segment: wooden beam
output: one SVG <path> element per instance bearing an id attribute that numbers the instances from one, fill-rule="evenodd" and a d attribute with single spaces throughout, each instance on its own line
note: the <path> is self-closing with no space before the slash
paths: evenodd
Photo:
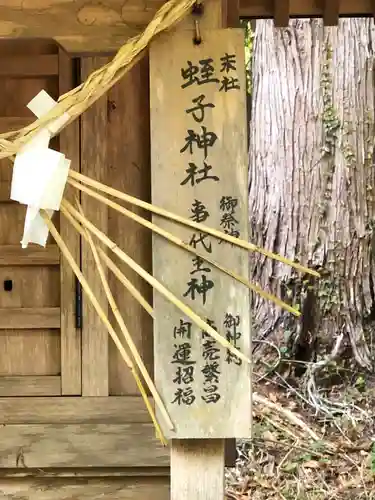
<path id="1" fill-rule="evenodd" d="M 46 307 L 42 308 L 0 308 L 0 329 L 60 329 L 60 308 L 50 307 Z"/>
<path id="2" fill-rule="evenodd" d="M 272 18 L 274 15 L 274 4 L 269 0 L 240 0 L 240 16 L 254 18 Z M 324 13 L 324 4 L 322 0 L 289 0 L 290 4 L 290 17 L 323 17 Z M 371 4 L 372 0 L 341 0 L 339 3 L 339 14 L 346 16 L 368 16 L 373 14 L 373 9 Z"/>
<path id="3" fill-rule="evenodd" d="M 155 431 L 152 424 L 140 424 L 135 424 L 48 424 L 6 425 L 0 427 L 0 468 L 7 468 L 23 467 L 40 469 L 53 467 L 60 468 L 91 467 L 163 467 L 169 464 L 169 449 L 162 446 L 155 436 Z"/>
<path id="4" fill-rule="evenodd" d="M 42 396 L 49 396 L 48 400 L 51 400 L 50 396 L 60 396 L 61 392 L 61 376 L 7 376 L 5 377 L 0 377 L 0 398 L 5 398 L 5 400 L 10 401 L 14 396 L 16 401 L 24 401 L 26 405 L 29 399 L 18 399 L 23 397 Z M 1 414 L 0 420 L 4 423 L 1 419 L 5 417 Z"/>
<path id="5" fill-rule="evenodd" d="M 130 37 L 138 33 L 140 29 L 138 26 L 147 24 L 155 11 L 155 7 L 150 8 L 150 2 L 146 2 L 145 10 L 140 5 L 139 10 L 134 8 L 134 2 L 129 3 L 122 0 L 105 0 L 99 3 L 93 0 L 67 0 L 63 2 L 59 0 L 42 0 L 36 3 L 31 1 L 16 4 L 5 0 L 0 0 L 0 37 L 21 38 L 36 38 L 53 39 L 64 47 L 68 52 L 83 53 L 89 53 L 105 51 L 115 51 Z"/>
<path id="6" fill-rule="evenodd" d="M 323 19 L 325 27 L 326 26 L 337 26 L 339 19 L 340 4 L 340 0 L 324 0 L 323 15 Z"/>
<path id="7" fill-rule="evenodd" d="M 102 397 L 35 397 L 26 399 L 5 397 L 0 398 L 0 423 L 9 425 L 16 424 L 100 424 L 151 423 L 150 417 L 142 398 L 138 396 L 123 396 L 119 397 L 107 397 L 104 402 Z M 30 379 L 30 377 L 18 377 L 19 381 Z M 0 389 L 4 383 L 4 378 L 0 378 Z M 40 377 L 40 379 L 55 378 L 59 377 Z M 6 379 L 15 379 L 13 376 Z"/>
<path id="8" fill-rule="evenodd" d="M 54 54 L 48 55 L 36 55 L 32 57 L 28 56 L 1 56 L 0 73 L 0 77 L 31 77 L 54 76 L 58 75 L 59 66 L 58 63 L 58 56 Z"/>
<path id="9" fill-rule="evenodd" d="M 51 244 L 44 247 L 34 246 L 32 245 L 25 249 L 24 249 L 19 245 L 0 245 L 0 266 L 49 266 L 58 265 L 60 261 L 60 253 L 57 245 Z"/>
<path id="10" fill-rule="evenodd" d="M 102 483 L 104 478 L 108 481 L 112 478 L 137 478 L 137 491 L 140 478 L 149 478 L 154 481 L 157 478 L 168 478 L 169 485 L 170 469 L 167 465 L 163 467 L 98 467 L 92 468 L 88 467 L 82 468 L 52 468 L 41 470 L 42 469 L 24 468 L 0 469 L 0 493 L 2 492 L 1 487 L 4 483 L 4 478 L 12 478 L 16 479 L 25 478 L 37 478 L 40 480 L 41 476 L 44 478 L 54 479 L 62 478 L 66 479 L 73 478 L 98 478 Z M 69 500 L 81 500 L 83 497 L 69 497 Z M 35 496 L 31 500 L 40 500 L 40 496 Z M 164 496 L 162 500 L 166 500 L 170 497 Z M 51 500 L 57 500 L 54 495 Z M 120 500 L 126 500 L 122 495 Z M 134 500 L 132 495 L 128 500 Z M 152 494 L 151 497 L 154 500 L 155 498 Z M 110 496 L 111 500 L 115 497 Z M 65 496 L 63 500 L 67 500 Z M 15 497 L 15 500 L 20 499 Z"/>
<path id="11" fill-rule="evenodd" d="M 276 27 L 287 27 L 289 23 L 290 0 L 274 0 L 274 23 Z"/>
<path id="12" fill-rule="evenodd" d="M 152 19 L 165 0 L 134 0 L 128 3 L 121 0 L 106 0 L 100 3 L 90 0 L 67 0 L 63 2 L 59 0 L 42 0 L 34 5 L 31 1 L 23 2 L 21 6 L 5 0 L 0 0 L 0 37 L 9 38 L 36 38 L 53 39 L 70 53 L 89 54 L 117 51 L 129 38 L 139 33 Z M 240 0 L 239 16 L 243 17 L 260 18 L 273 18 L 275 13 L 273 0 Z M 324 7 L 322 1 L 312 0 L 290 0 L 290 17 L 324 17 Z M 340 0 L 339 5 L 339 15 L 350 16 L 373 15 L 372 0 Z M 282 1 L 278 0 L 279 8 L 283 10 Z"/>
<path id="13" fill-rule="evenodd" d="M 240 0 L 231 0 L 230 5 L 228 6 L 226 15 L 225 24 L 230 27 L 234 28 L 238 28 L 240 25 L 240 14 L 239 16 L 240 8 Z"/>
<path id="14" fill-rule="evenodd" d="M 167 500 L 169 496 L 169 477 L 158 477 L 153 473 L 153 477 L 149 477 L 149 470 L 143 468 L 143 478 L 140 472 L 137 478 L 127 477 L 128 473 L 119 471 L 114 478 L 110 471 L 102 471 L 95 477 L 97 467 L 91 472 L 76 474 L 81 477 L 74 477 L 74 470 L 61 476 L 61 471 L 52 471 L 19 468 L 6 473 L 0 484 L 0 498 L 8 500 L 18 500 L 22 499 L 35 500 L 79 500 L 100 499 L 121 500 L 143 500 L 147 499 L 158 500 Z M 21 471 L 25 477 L 23 481 Z"/>

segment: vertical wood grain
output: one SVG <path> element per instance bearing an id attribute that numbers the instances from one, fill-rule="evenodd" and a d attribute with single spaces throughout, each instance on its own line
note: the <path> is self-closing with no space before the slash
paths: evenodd
<path id="1" fill-rule="evenodd" d="M 150 167 L 149 83 L 149 68 L 148 59 L 146 55 L 110 91 L 108 95 L 109 103 L 108 134 L 110 138 L 108 145 L 108 183 L 112 186 L 140 199 L 150 201 L 151 176 Z M 128 292 L 111 272 L 109 276 L 110 285 L 123 318 L 151 376 L 153 367 L 152 362 L 153 351 L 152 320 L 148 314 Z M 151 273 L 152 264 L 151 232 L 125 216 L 110 209 L 108 219 L 108 235 L 114 241 L 139 264 Z M 132 376 L 114 344 L 111 340 L 109 346 L 110 395 L 126 395 L 139 393 Z M 117 259 L 116 263 L 128 278 L 149 302 L 152 302 L 152 292 L 150 286 L 126 265 Z M 132 211 L 148 219 L 150 214 L 136 207 L 130 207 Z"/>
<path id="2" fill-rule="evenodd" d="M 91 304 L 83 295 L 82 351 L 82 396 L 107 396 L 109 392 L 108 387 L 108 333 Z M 89 108 L 81 117 L 81 170 L 83 174 L 102 182 L 107 183 L 107 140 L 111 139 L 107 137 L 108 107 L 108 96 L 105 95 Z M 108 312 L 108 304 L 89 244 L 82 240 L 82 270 L 104 311 Z M 82 193 L 81 203 L 86 217 L 102 231 L 107 234 L 108 226 L 108 212 L 107 207 Z M 83 81 L 95 70 L 101 67 L 108 62 L 109 57 L 81 57 L 81 75 Z"/>
<path id="3" fill-rule="evenodd" d="M 174 440 L 171 452 L 171 500 L 224 500 L 225 481 L 224 472 L 224 440 L 200 440 Z"/>
<path id="4" fill-rule="evenodd" d="M 60 265 L 61 289 L 61 373 L 62 395 L 81 395 L 81 330 L 76 327 L 76 278 L 66 259 L 62 257 Z M 71 169 L 80 171 L 80 120 L 77 119 L 66 127 L 59 135 L 60 145 L 60 150 L 71 162 Z M 74 87 L 74 62 L 63 50 L 59 48 L 59 90 L 60 96 Z M 80 263 L 80 237 L 65 217 L 61 216 L 60 223 L 60 233 L 76 261 Z M 67 184 L 64 194 L 64 197 L 74 204 L 75 190 Z"/>

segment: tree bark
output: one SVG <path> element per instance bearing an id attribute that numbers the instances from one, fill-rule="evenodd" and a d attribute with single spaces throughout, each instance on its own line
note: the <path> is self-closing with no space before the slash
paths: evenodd
<path id="1" fill-rule="evenodd" d="M 295 358 L 310 362 L 317 355 L 329 353 L 340 335 L 347 339 L 346 346 L 351 348 L 355 359 L 361 367 L 371 368 L 370 341 L 372 321 L 375 317 L 374 298 L 375 268 L 373 249 L 375 245 L 374 153 L 375 27 L 372 19 L 341 19 L 338 28 L 323 28 L 321 20 L 293 20 L 287 29 L 275 29 L 271 21 L 258 21 L 255 34 L 252 68 L 252 108 L 250 137 L 249 192 L 251 236 L 254 243 L 320 270 L 321 278 L 315 282 L 296 273 L 290 268 L 256 254 L 252 255 L 252 279 L 266 289 L 299 306 L 302 311 L 302 319 L 296 320 L 260 297 L 254 297 L 253 312 L 259 339 L 270 335 L 289 336 Z"/>

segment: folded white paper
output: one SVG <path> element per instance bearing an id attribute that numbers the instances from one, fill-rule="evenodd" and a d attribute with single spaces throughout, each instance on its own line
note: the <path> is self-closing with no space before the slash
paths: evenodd
<path id="1" fill-rule="evenodd" d="M 17 156 L 23 152 L 33 150 L 37 148 L 48 148 L 52 135 L 48 129 L 42 129 L 41 131 L 34 135 L 34 137 L 22 147 L 20 151 Z"/>
<path id="2" fill-rule="evenodd" d="M 69 115 L 65 113 L 46 128 L 37 133 L 21 150 L 16 157 L 13 172 L 11 190 L 11 199 L 20 203 L 27 205 L 23 237 L 21 243 L 23 248 L 27 247 L 29 243 L 35 243 L 45 247 L 47 241 L 49 230 L 39 212 L 43 208 L 51 218 L 54 211 L 59 210 L 68 176 L 70 163 L 64 154 L 49 148 L 49 143 L 52 136 L 61 126 L 69 120 Z M 26 106 L 39 118 L 50 111 L 57 103 L 43 90 Z"/>
<path id="3" fill-rule="evenodd" d="M 46 91 L 42 90 L 28 103 L 27 107 L 39 118 L 50 112 L 57 103 Z M 64 126 L 66 122 L 68 122 L 70 117 L 68 113 L 64 113 L 62 116 L 57 118 L 46 126 L 52 135 L 58 132 L 59 129 Z"/>
<path id="4" fill-rule="evenodd" d="M 20 203 L 31 206 L 46 209 L 59 210 L 69 171 L 70 161 L 66 159 L 62 153 L 49 149 L 44 149 L 38 147 L 18 154 L 15 159 L 11 190 L 11 199 Z"/>
<path id="5" fill-rule="evenodd" d="M 41 246 L 45 247 L 48 238 L 49 232 L 48 228 L 40 214 L 39 208 L 28 207 L 26 213 L 23 237 L 21 241 L 22 248 L 27 248 L 29 243 L 35 243 Z M 48 217 L 51 218 L 54 212 L 53 210 L 46 210 Z"/>

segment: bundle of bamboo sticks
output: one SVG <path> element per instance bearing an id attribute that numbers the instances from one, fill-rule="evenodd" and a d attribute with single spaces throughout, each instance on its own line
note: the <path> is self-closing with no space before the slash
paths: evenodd
<path id="1" fill-rule="evenodd" d="M 301 272 L 319 277 L 318 273 L 288 259 L 258 247 L 244 240 L 239 239 L 185 218 L 122 192 L 74 171 L 70 171 L 68 183 L 77 190 L 76 208 L 64 198 L 61 207 L 61 212 L 78 232 L 89 244 L 109 304 L 121 333 L 120 337 L 104 312 L 77 263 L 46 212 L 42 212 L 43 218 L 63 255 L 67 260 L 91 303 L 118 349 L 123 359 L 131 371 L 142 396 L 161 442 L 167 444 L 147 395 L 145 384 L 170 430 L 174 428 L 165 406 L 145 366 L 111 292 L 103 267 L 104 264 L 148 313 L 153 316 L 153 308 L 128 279 L 103 249 L 95 244 L 93 236 L 168 300 L 202 330 L 209 334 L 224 347 L 247 363 L 251 361 L 239 351 L 223 336 L 208 324 L 161 283 L 138 264 L 106 235 L 97 228 L 85 215 L 79 202 L 78 193 L 82 192 L 104 204 L 154 232 L 185 251 L 198 256 L 249 289 L 296 316 L 300 315 L 299 311 L 219 263 L 188 245 L 174 235 L 112 200 L 110 197 L 119 199 L 133 206 L 139 207 L 180 224 L 196 229 L 248 251 L 255 251 L 292 267 Z"/>

